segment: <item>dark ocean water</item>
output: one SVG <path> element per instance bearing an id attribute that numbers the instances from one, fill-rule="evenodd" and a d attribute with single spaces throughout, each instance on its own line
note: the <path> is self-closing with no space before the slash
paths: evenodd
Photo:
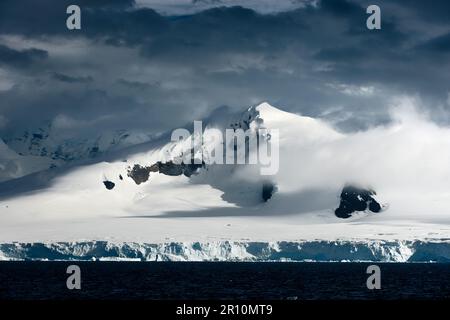
<path id="1" fill-rule="evenodd" d="M 381 269 L 381 290 L 368 290 L 366 286 L 368 263 L 273 263 L 171 262 L 0 262 L 0 300 L 41 299 L 123 299 L 127 300 L 148 299 L 277 299 L 288 300 L 321 299 L 450 299 L 450 264 L 390 264 L 376 263 Z M 81 290 L 68 290 L 66 286 L 66 268 L 73 263 L 81 267 Z"/>

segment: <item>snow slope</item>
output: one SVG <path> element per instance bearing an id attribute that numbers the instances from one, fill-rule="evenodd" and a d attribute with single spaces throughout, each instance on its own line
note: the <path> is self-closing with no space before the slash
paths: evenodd
<path id="1" fill-rule="evenodd" d="M 171 142 L 168 134 L 159 139 L 130 148 L 107 157 L 99 158 L 100 162 L 77 166 L 62 170 L 49 170 L 0 184 L 0 255 L 5 259 L 20 259 L 32 257 L 54 259 L 128 258 L 153 259 L 158 254 L 161 259 L 180 260 L 315 260 L 448 261 L 450 249 L 450 193 L 447 189 L 450 173 L 445 164 L 450 162 L 450 152 L 441 152 L 439 157 L 429 157 L 433 148 L 450 150 L 450 132 L 417 117 L 397 120 L 391 125 L 353 134 L 339 133 L 324 121 L 288 113 L 264 103 L 238 114 L 219 111 L 204 121 L 205 144 L 201 149 L 207 154 L 215 144 L 207 138 L 213 128 L 223 129 L 231 127 L 279 129 L 280 133 L 280 168 L 276 176 L 261 177 L 257 166 L 235 165 L 211 165 L 192 176 L 171 176 L 151 171 L 148 181 L 138 185 L 126 174 L 133 165 L 150 166 L 158 161 L 169 162 L 190 148 L 189 141 Z M 362 212 L 346 220 L 337 218 L 333 211 L 339 204 L 339 193 L 348 181 L 372 186 L 389 209 L 377 214 Z M 261 185 L 268 179 L 277 186 L 277 191 L 268 202 L 261 201 Z M 104 179 L 115 183 L 113 190 L 107 190 L 103 184 Z"/>
<path id="2" fill-rule="evenodd" d="M 41 171 L 49 168 L 53 165 L 57 165 L 61 162 L 50 158 L 30 155 L 25 156 L 17 154 L 16 152 L 12 150 L 0 139 L 0 182 L 9 180 L 25 176 L 32 173 Z"/>

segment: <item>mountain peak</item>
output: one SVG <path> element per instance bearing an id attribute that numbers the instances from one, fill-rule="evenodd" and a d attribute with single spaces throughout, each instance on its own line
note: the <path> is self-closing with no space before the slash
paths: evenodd
<path id="1" fill-rule="evenodd" d="M 280 128 L 288 125 L 292 123 L 298 125 L 302 124 L 298 122 L 304 122 L 307 117 L 303 117 L 298 115 L 294 113 L 284 111 L 278 108 L 273 106 L 267 102 L 263 102 L 251 108 L 248 110 L 252 110 L 257 116 L 264 125 L 269 128 Z"/>
<path id="2" fill-rule="evenodd" d="M 269 110 L 276 111 L 281 111 L 281 110 L 271 105 L 267 102 L 263 102 L 254 107 L 257 111 L 271 111 Z"/>
<path id="3" fill-rule="evenodd" d="M 259 113 L 260 118 L 264 120 L 282 120 L 287 118 L 285 117 L 295 116 L 295 115 L 288 112 L 286 112 L 273 106 L 266 102 L 264 102 L 253 108 Z"/>

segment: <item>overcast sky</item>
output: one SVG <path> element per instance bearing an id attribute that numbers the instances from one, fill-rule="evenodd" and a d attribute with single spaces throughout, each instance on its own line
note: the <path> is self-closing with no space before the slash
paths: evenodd
<path id="1" fill-rule="evenodd" d="M 137 128 L 155 132 L 181 126 L 187 122 L 200 119 L 218 107 L 225 106 L 239 110 L 264 100 L 285 110 L 311 116 L 325 118 L 344 131 L 358 130 L 389 121 L 389 108 L 397 96 L 412 96 L 421 101 L 422 111 L 428 112 L 433 120 L 445 125 L 450 123 L 450 0 L 414 1 L 395 0 L 383 1 L 324 0 L 320 1 L 294 0 L 229 0 L 117 0 L 113 1 L 101 0 L 1 0 L 0 5 L 0 138 L 48 123 L 69 136 L 98 133 L 105 130 Z M 69 31 L 66 27 L 66 6 L 77 3 L 82 9 L 82 30 Z M 381 7 L 383 29 L 370 31 L 366 27 L 366 7 L 373 2 Z"/>

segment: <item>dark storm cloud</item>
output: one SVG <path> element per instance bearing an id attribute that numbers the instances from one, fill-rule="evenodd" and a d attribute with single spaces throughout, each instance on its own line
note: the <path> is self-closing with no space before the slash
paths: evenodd
<path id="1" fill-rule="evenodd" d="M 417 17 L 419 19 L 428 21 L 434 23 L 443 23 L 447 26 L 449 21 L 450 3 L 448 0 L 434 0 L 430 1 L 414 0 L 394 0 L 393 2 L 398 4 L 405 10 L 413 12 Z"/>
<path id="2" fill-rule="evenodd" d="M 117 83 L 124 86 L 128 88 L 142 90 L 148 89 L 151 87 L 158 86 L 161 84 L 157 83 L 151 83 L 135 81 L 131 81 L 124 79 L 118 79 Z"/>
<path id="3" fill-rule="evenodd" d="M 44 50 L 35 49 L 35 48 L 23 50 L 16 50 L 0 44 L 0 66 L 9 66 L 17 68 L 24 68 L 36 62 L 42 61 L 48 57 L 48 53 Z"/>
<path id="4" fill-rule="evenodd" d="M 105 10 L 112 12 L 115 11 L 122 11 L 133 6 L 134 1 L 130 0 L 73 0 L 41 0 L 37 1 L 31 0 L 2 0 L 0 3 L 0 33 L 21 34 L 28 36 L 48 35 L 57 34 L 68 34 L 65 22 L 67 18 L 66 9 L 69 5 L 75 4 L 89 11 L 99 12 Z"/>
<path id="5" fill-rule="evenodd" d="M 76 77 L 67 75 L 60 73 L 53 73 L 52 75 L 54 79 L 55 79 L 62 82 L 71 83 L 88 83 L 93 81 L 93 78 L 89 76 L 83 77 Z"/>
<path id="6" fill-rule="evenodd" d="M 419 47 L 420 48 L 430 52 L 439 53 L 449 53 L 450 51 L 450 33 L 443 35 L 432 39 L 427 42 Z"/>
<path id="7" fill-rule="evenodd" d="M 127 44 L 136 44 L 146 39 L 149 34 L 158 32 L 167 24 L 165 19 L 151 9 L 143 8 L 136 10 L 130 10 L 135 2 L 128 0 L 102 1 L 78 0 L 74 1 L 70 0 L 43 0 L 37 3 L 31 0 L 6 0 L 0 3 L 0 34 L 16 34 L 28 37 L 53 36 L 62 36 L 70 39 L 76 37 L 100 38 L 112 44 L 123 44 L 123 40 Z M 66 27 L 66 8 L 73 4 L 78 5 L 82 10 L 82 31 L 69 31 Z M 26 9 L 32 6 L 33 10 Z"/>
<path id="8" fill-rule="evenodd" d="M 0 66 L 16 70 L 9 75 L 16 86 L 0 94 L 0 115 L 9 119 L 4 131 L 20 128 L 30 124 L 23 117 L 24 112 L 35 115 L 33 121 L 52 121 L 59 115 L 67 116 L 85 132 L 85 125 L 97 120 L 95 129 L 138 127 L 156 131 L 175 126 L 205 115 L 215 108 L 225 104 L 238 109 L 263 100 L 295 112 L 332 119 L 342 130 L 352 130 L 387 121 L 388 99 L 400 94 L 418 95 L 431 106 L 445 106 L 450 88 L 449 36 L 450 26 L 450 1 L 437 1 L 427 6 L 424 1 L 378 1 L 382 11 L 382 30 L 369 31 L 366 27 L 368 1 L 323 0 L 317 5 L 307 4 L 293 10 L 264 14 L 245 7 L 245 2 L 239 7 L 219 7 L 180 16 L 161 13 L 152 9 L 150 0 L 145 7 L 136 7 L 133 1 L 68 1 L 44 0 L 37 3 L 31 0 L 9 1 L 0 2 L 0 36 L 24 39 L 22 49 L 14 49 L 6 44 L 0 47 Z M 65 8 L 70 4 L 78 4 L 82 9 L 82 30 L 68 31 L 65 25 Z M 38 62 L 39 72 L 29 64 Z"/>

